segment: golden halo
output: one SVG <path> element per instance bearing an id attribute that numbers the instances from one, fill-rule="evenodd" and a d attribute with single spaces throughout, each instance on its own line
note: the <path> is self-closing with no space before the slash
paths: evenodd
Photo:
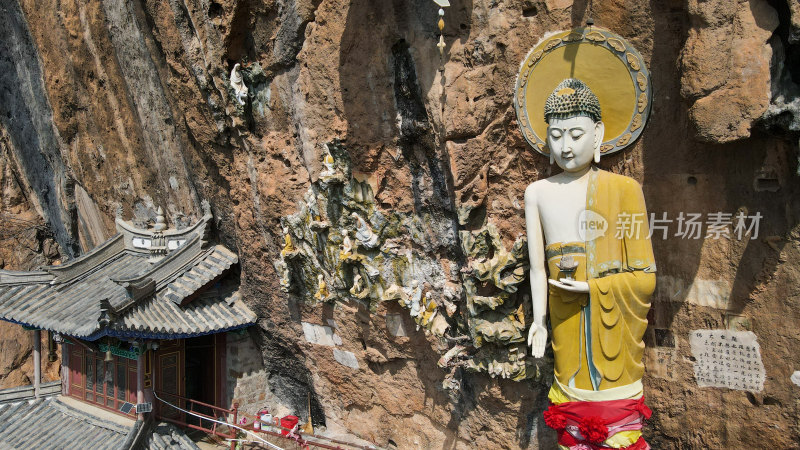
<path id="1" fill-rule="evenodd" d="M 640 54 L 623 38 L 607 30 L 597 27 L 588 27 L 559 32 L 546 37 L 529 52 L 522 62 L 517 78 L 514 94 L 514 103 L 519 125 L 526 140 L 538 152 L 547 155 L 546 136 L 547 125 L 544 119 L 544 102 L 559 83 L 567 78 L 577 78 L 584 82 L 598 98 L 605 127 L 605 140 L 601 147 L 601 153 L 608 154 L 621 150 L 634 142 L 640 135 L 649 116 L 652 99 L 650 75 Z"/>

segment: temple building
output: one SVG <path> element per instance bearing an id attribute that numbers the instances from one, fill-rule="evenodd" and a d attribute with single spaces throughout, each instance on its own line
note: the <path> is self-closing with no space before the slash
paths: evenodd
<path id="1" fill-rule="evenodd" d="M 35 333 L 34 342 L 39 343 L 41 330 L 46 330 L 53 340 L 61 345 L 61 395 L 74 405 L 76 401 L 134 419 L 143 419 L 145 412 L 152 410 L 159 418 L 181 423 L 191 419 L 157 399 L 188 408 L 188 400 L 228 408 L 232 399 L 227 388 L 226 337 L 231 333 L 242 332 L 257 321 L 256 315 L 244 303 L 239 292 L 238 256 L 225 246 L 210 241 L 211 215 L 206 207 L 206 213 L 197 224 L 180 229 L 168 229 L 160 212 L 153 226 L 116 219 L 117 234 L 90 252 L 66 263 L 28 272 L 0 271 L 0 319 L 22 325 Z M 40 396 L 41 348 L 34 348 L 34 395 Z"/>

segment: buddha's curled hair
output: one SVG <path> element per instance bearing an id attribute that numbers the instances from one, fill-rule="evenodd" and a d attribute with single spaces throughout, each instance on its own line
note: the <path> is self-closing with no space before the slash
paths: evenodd
<path id="1" fill-rule="evenodd" d="M 547 98 L 544 108 L 544 116 L 547 123 L 552 119 L 563 119 L 578 115 L 588 116 L 595 122 L 601 121 L 601 110 L 599 102 L 596 96 L 585 83 L 577 79 L 569 78 L 562 81 Z"/>

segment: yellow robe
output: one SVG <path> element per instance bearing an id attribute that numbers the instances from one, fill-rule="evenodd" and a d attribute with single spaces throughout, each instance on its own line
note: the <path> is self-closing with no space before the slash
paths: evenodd
<path id="1" fill-rule="evenodd" d="M 575 294 L 550 286 L 549 291 L 549 306 L 555 362 L 555 377 L 565 387 L 598 391 L 625 386 L 640 382 L 644 369 L 642 360 L 644 347 L 643 338 L 647 325 L 646 317 L 650 306 L 650 298 L 655 287 L 655 266 L 651 244 L 648 235 L 647 215 L 642 190 L 638 183 L 630 178 L 593 168 L 589 180 L 586 209 L 603 217 L 609 223 L 605 235 L 584 242 L 550 244 L 546 249 L 550 278 L 557 279 L 565 277 L 557 266 L 563 256 L 571 255 L 580 264 L 573 278 L 589 282 L 590 294 Z"/>

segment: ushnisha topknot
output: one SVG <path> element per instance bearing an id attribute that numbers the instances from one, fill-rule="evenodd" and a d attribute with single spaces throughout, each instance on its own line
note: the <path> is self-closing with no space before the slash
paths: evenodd
<path id="1" fill-rule="evenodd" d="M 585 83 L 577 79 L 569 78 L 562 81 L 547 98 L 544 108 L 544 113 L 545 121 L 549 124 L 551 119 L 563 119 L 578 115 L 588 116 L 595 122 L 601 121 L 601 110 L 599 102 L 596 96 Z"/>

